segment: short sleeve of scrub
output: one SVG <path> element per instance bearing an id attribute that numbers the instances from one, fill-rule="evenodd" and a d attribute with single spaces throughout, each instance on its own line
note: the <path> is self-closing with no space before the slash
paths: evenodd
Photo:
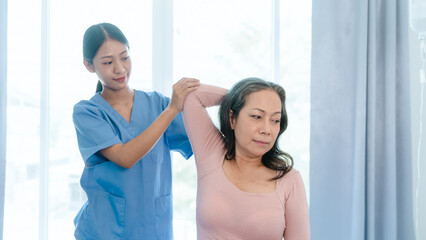
<path id="1" fill-rule="evenodd" d="M 87 101 L 82 101 L 74 106 L 73 116 L 73 120 L 77 134 L 78 144 L 80 151 L 86 166 L 93 166 L 99 163 L 99 157 L 93 158 L 91 157 L 100 150 L 121 142 L 117 133 L 111 124 L 113 124 L 106 113 L 99 107 Z"/>
<path id="2" fill-rule="evenodd" d="M 186 159 L 189 159 L 192 155 L 193 154 L 191 146 L 186 132 L 183 120 L 182 113 L 179 113 L 172 122 L 166 132 L 166 134 L 169 146 L 171 150 L 178 152 Z"/>
<path id="3" fill-rule="evenodd" d="M 191 145 L 186 132 L 183 120 L 183 115 L 181 111 L 173 120 L 167 129 L 165 134 L 169 148 L 174 151 L 179 152 L 185 159 L 189 159 L 193 154 Z M 157 92 L 153 92 L 161 98 L 161 103 L 164 109 L 167 107 L 170 101 L 170 98 L 163 96 Z"/>

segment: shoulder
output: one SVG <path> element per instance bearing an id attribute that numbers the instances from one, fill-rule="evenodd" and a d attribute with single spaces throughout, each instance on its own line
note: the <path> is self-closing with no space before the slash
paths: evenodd
<path id="1" fill-rule="evenodd" d="M 283 178 L 292 179 L 296 178 L 296 177 L 300 176 L 300 172 L 297 170 L 298 169 L 292 168 L 289 172 L 285 174 Z"/>
<path id="2" fill-rule="evenodd" d="M 83 100 L 74 105 L 72 115 L 74 123 L 83 121 L 84 122 L 88 120 L 95 119 L 104 119 L 108 115 L 105 110 L 105 109 L 100 102 L 96 101 L 97 96 L 96 95 L 89 100 Z"/>
<path id="3" fill-rule="evenodd" d="M 97 110 L 95 109 L 99 109 L 99 106 L 92 100 L 93 98 L 90 100 L 82 100 L 76 104 L 74 105 L 73 112 L 74 116 L 75 114 L 79 114 L 83 112 Z"/>
<path id="4" fill-rule="evenodd" d="M 299 176 L 300 176 L 300 172 L 297 170 L 293 168 L 290 171 L 285 174 L 282 178 L 278 179 L 278 182 L 281 184 L 289 184 L 293 181 Z"/>
<path id="5" fill-rule="evenodd" d="M 292 168 L 292 169 L 281 178 L 277 180 L 277 186 L 280 188 L 281 192 L 284 192 L 286 196 L 291 193 L 294 189 L 295 188 L 299 188 L 300 186 L 304 186 L 302 177 L 300 173 L 297 169 Z"/>
<path id="6" fill-rule="evenodd" d="M 156 91 L 147 91 L 135 90 L 135 94 L 138 99 L 142 102 L 146 102 L 168 104 L 170 100 L 169 98 L 160 93 Z"/>
<path id="7" fill-rule="evenodd" d="M 155 91 L 146 91 L 138 90 L 134 90 L 136 95 L 140 97 L 155 98 L 161 99 L 163 98 L 167 98 L 164 95 L 159 92 Z"/>

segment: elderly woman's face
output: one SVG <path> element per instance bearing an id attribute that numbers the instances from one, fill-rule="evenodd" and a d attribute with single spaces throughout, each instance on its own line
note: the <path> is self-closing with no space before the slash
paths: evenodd
<path id="1" fill-rule="evenodd" d="M 235 140 L 236 156 L 241 155 L 248 157 L 261 157 L 272 148 L 277 138 L 280 129 L 281 111 L 282 106 L 278 94 L 272 90 L 260 90 L 262 91 L 254 92 L 247 96 L 245 105 L 241 110 L 237 118 L 233 117 L 231 112 L 231 126 L 235 134 Z"/>

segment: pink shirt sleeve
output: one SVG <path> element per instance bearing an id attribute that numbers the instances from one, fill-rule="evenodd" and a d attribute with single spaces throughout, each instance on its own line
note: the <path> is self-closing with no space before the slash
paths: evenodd
<path id="1" fill-rule="evenodd" d="M 309 214 L 307 201 L 305 189 L 304 185 L 303 180 L 299 172 L 293 169 L 294 175 L 292 183 L 288 185 L 289 189 L 286 193 L 285 200 L 285 218 L 286 226 L 284 234 L 284 240 L 306 240 L 310 239 L 310 233 Z"/>
<path id="2" fill-rule="evenodd" d="M 199 178 L 206 174 L 214 168 L 214 165 L 220 163 L 217 161 L 208 161 L 210 155 L 214 153 L 217 154 L 218 150 L 223 148 L 223 143 L 221 134 L 212 121 L 206 109 L 208 107 L 218 105 L 222 99 L 226 94 L 228 90 L 222 88 L 209 85 L 201 84 L 201 86 L 195 91 L 187 95 L 184 103 L 183 114 L 185 126 L 194 154 L 196 160 L 198 175 Z"/>

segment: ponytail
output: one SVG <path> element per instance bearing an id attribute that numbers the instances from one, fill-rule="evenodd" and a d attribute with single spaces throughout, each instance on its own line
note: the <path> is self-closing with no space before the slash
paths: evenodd
<path id="1" fill-rule="evenodd" d="M 102 92 L 103 88 L 103 87 L 100 81 L 98 80 L 97 86 L 96 89 L 96 93 Z"/>

